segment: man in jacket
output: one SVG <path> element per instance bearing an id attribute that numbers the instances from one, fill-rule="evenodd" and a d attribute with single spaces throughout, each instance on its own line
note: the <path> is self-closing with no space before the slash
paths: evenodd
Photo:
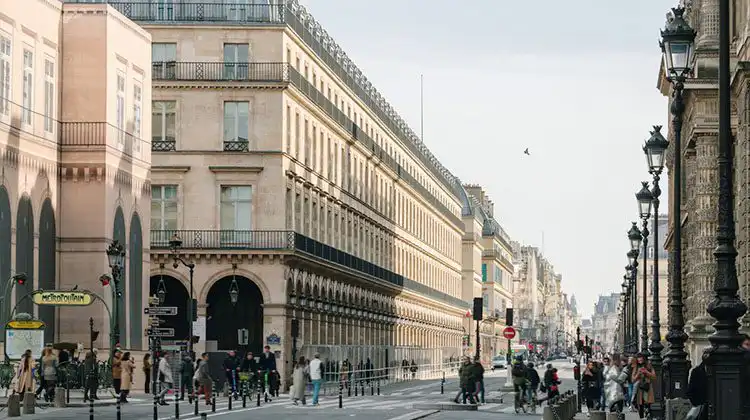
<path id="1" fill-rule="evenodd" d="M 171 367 L 169 363 L 169 353 L 164 353 L 159 362 L 158 367 L 158 372 L 160 387 L 160 392 L 158 396 L 160 406 L 161 405 L 168 405 L 165 399 L 166 395 L 173 386 L 174 381 L 173 380 Z"/>
<path id="2" fill-rule="evenodd" d="M 459 378 L 460 389 L 454 399 L 454 403 L 459 403 L 459 398 L 462 398 L 462 401 L 465 405 L 468 397 L 470 404 L 475 404 L 473 393 L 475 384 L 472 375 L 471 362 L 469 358 L 465 357 L 462 364 L 459 368 L 458 374 Z"/>
<path id="3" fill-rule="evenodd" d="M 529 401 L 536 397 L 536 393 L 539 387 L 541 381 L 533 363 L 529 362 L 526 367 L 526 377 L 529 383 L 527 395 Z"/>
<path id="4" fill-rule="evenodd" d="M 199 385 L 204 388 L 204 392 L 206 405 L 211 405 L 213 381 L 210 375 L 209 367 L 208 362 L 209 358 L 208 353 L 202 353 L 201 357 L 202 361 L 198 366 L 198 372 L 197 377 Z"/>
<path id="5" fill-rule="evenodd" d="M 194 365 L 189 353 L 185 353 L 181 361 L 180 374 L 180 380 L 181 378 L 180 387 L 180 400 L 184 400 L 186 390 L 187 390 L 189 402 L 192 402 L 193 388 L 193 378 L 195 371 Z"/>
<path id="6" fill-rule="evenodd" d="M 527 371 L 526 367 L 523 362 L 522 358 L 520 357 L 513 361 L 511 369 L 511 374 L 515 393 L 515 397 L 518 402 L 525 401 L 527 396 Z"/>
<path id="7" fill-rule="evenodd" d="M 236 355 L 235 351 L 229 351 L 227 356 L 223 362 L 223 367 L 225 371 L 226 380 L 230 387 L 231 393 L 234 394 L 236 393 L 236 389 L 238 374 L 240 366 L 240 362 Z"/>
<path id="8" fill-rule="evenodd" d="M 84 382 L 84 402 L 87 402 L 89 399 L 94 400 L 98 400 L 97 394 L 98 382 L 98 373 L 97 352 L 95 348 L 91 351 L 87 352 L 84 361 L 84 371 L 85 375 Z"/>
<path id="9" fill-rule="evenodd" d="M 485 370 L 479 359 L 475 357 L 472 365 L 471 366 L 472 371 L 472 375 L 474 382 L 474 396 L 476 401 L 484 404 L 485 400 L 484 381 L 483 375 Z"/>
<path id="10" fill-rule="evenodd" d="M 323 374 L 322 366 L 322 362 L 320 359 L 320 355 L 316 353 L 313 358 L 310 362 L 308 367 L 309 369 L 310 380 L 311 380 L 313 386 L 312 405 L 317 407 L 319 403 L 318 401 L 319 395 Z"/>
<path id="11" fill-rule="evenodd" d="M 259 380 L 261 381 L 262 388 L 266 395 L 265 396 L 266 401 L 269 401 L 268 394 L 273 387 L 274 374 L 276 373 L 276 364 L 275 355 L 270 350 L 270 346 L 266 345 L 263 352 L 260 357 L 260 362 L 259 362 L 261 371 Z"/>

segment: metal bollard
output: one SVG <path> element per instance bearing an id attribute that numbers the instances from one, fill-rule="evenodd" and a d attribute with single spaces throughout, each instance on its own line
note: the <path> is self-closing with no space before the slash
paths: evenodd
<path id="1" fill-rule="evenodd" d="M 67 404 L 65 398 L 65 388 L 60 387 L 56 387 L 55 389 L 54 398 L 54 407 L 57 408 L 65 408 Z"/>
<path id="2" fill-rule="evenodd" d="M 200 416 L 201 416 L 201 420 L 206 420 L 207 418 L 207 413 L 201 413 Z"/>
<path id="3" fill-rule="evenodd" d="M 117 394 L 116 399 L 116 420 L 121 420 L 121 396 Z M 157 417 L 156 410 L 156 406 L 154 406 L 154 414 L 155 418 Z"/>
<path id="4" fill-rule="evenodd" d="M 23 414 L 35 414 L 35 393 L 31 392 L 25 392 L 23 398 Z"/>
<path id="5" fill-rule="evenodd" d="M 153 389 L 153 412 L 152 416 L 153 420 L 158 420 L 158 393 L 157 389 Z M 118 408 L 119 411 L 119 397 L 117 402 Z"/>
<path id="6" fill-rule="evenodd" d="M 352 385 L 351 387 L 351 382 L 347 380 L 347 396 L 350 397 L 351 397 L 351 391 Z"/>
<path id="7" fill-rule="evenodd" d="M 444 370 L 442 373 L 441 386 L 441 394 L 444 394 L 445 375 L 445 374 Z"/>
<path id="8" fill-rule="evenodd" d="M 232 410 L 232 406 L 233 394 L 230 394 L 228 400 L 228 411 L 230 411 Z"/>
<path id="9" fill-rule="evenodd" d="M 370 388 L 371 394 L 369 395 L 373 396 L 374 394 L 374 382 L 371 381 L 370 384 Z"/>
<path id="10" fill-rule="evenodd" d="M 261 390 L 259 382 L 257 385 L 256 383 L 257 397 L 257 407 L 260 407 L 261 405 L 261 395 L 260 397 Z"/>
<path id="11" fill-rule="evenodd" d="M 545 407 L 544 405 L 542 420 L 555 420 L 555 417 L 553 411 L 552 413 L 552 408 L 550 405 L 546 405 Z"/>
<path id="12" fill-rule="evenodd" d="M 89 420 L 94 420 L 94 400 L 90 398 L 89 401 Z M 10 404 L 10 399 L 9 402 Z M 9 413 L 10 415 L 10 410 Z"/>
<path id="13" fill-rule="evenodd" d="M 339 385 L 338 402 L 338 407 L 339 409 L 343 408 L 343 382 L 341 381 L 339 381 Z"/>
<path id="14" fill-rule="evenodd" d="M 365 396 L 365 392 L 364 383 L 363 381 L 360 381 L 361 395 L 364 396 Z"/>
<path id="15" fill-rule="evenodd" d="M 379 397 L 380 393 L 380 379 L 378 379 L 377 382 L 377 394 Z"/>
<path id="16" fill-rule="evenodd" d="M 21 411 L 20 396 L 21 395 L 14 393 L 8 397 L 8 417 L 21 417 Z"/>
<path id="17" fill-rule="evenodd" d="M 196 416 L 200 415 L 199 414 L 199 396 L 197 392 L 194 392 L 194 394 L 195 394 L 193 399 L 194 405 L 194 411 L 193 415 Z M 205 392 L 204 390 L 204 394 L 205 396 Z"/>
<path id="18" fill-rule="evenodd" d="M 211 410 L 213 414 L 216 410 L 216 388 L 215 381 L 212 385 L 213 389 L 211 401 Z"/>
<path id="19" fill-rule="evenodd" d="M 353 384 L 355 395 L 355 397 L 358 396 L 358 388 L 356 382 Z"/>
<path id="20" fill-rule="evenodd" d="M 242 407 L 245 408 L 246 408 L 247 404 L 247 395 L 248 391 L 247 386 L 247 384 L 246 381 L 243 385 L 242 390 Z"/>

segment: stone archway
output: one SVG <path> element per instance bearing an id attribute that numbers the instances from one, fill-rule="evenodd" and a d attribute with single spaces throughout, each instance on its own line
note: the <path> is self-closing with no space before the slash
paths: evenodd
<path id="1" fill-rule="evenodd" d="M 129 292 L 127 296 L 128 308 L 129 314 L 128 318 L 130 326 L 130 349 L 143 349 L 143 335 L 141 330 L 142 322 L 143 301 L 142 297 L 143 255 L 143 241 L 141 220 L 137 213 L 133 213 L 131 219 L 130 225 L 129 257 L 129 278 L 127 288 Z"/>
<path id="2" fill-rule="evenodd" d="M 48 198 L 44 200 L 40 213 L 39 224 L 39 243 L 38 247 L 39 257 L 39 275 L 38 288 L 45 290 L 54 290 L 56 287 L 56 222 L 54 210 L 51 199 Z M 56 310 L 54 306 L 43 305 L 38 307 L 39 318 L 46 323 L 45 334 L 45 343 L 55 342 Z"/>
<path id="3" fill-rule="evenodd" d="M 11 275 L 11 266 L 12 244 L 11 240 L 12 228 L 12 211 L 10 203 L 10 198 L 7 190 L 4 186 L 0 185 L 0 296 L 4 296 L 6 284 Z M 7 302 L 0 302 L 0 308 L 4 308 Z"/>
<path id="4" fill-rule="evenodd" d="M 122 347 L 127 348 L 126 325 L 127 287 L 127 262 L 122 270 L 121 277 L 121 290 L 123 298 L 121 298 L 116 315 L 119 327 L 119 331 L 120 343 Z M 119 205 L 116 209 L 113 225 L 113 240 L 119 242 L 127 251 L 127 240 L 126 227 L 123 210 Z M 131 256 L 126 254 L 126 258 Z"/>
<path id="5" fill-rule="evenodd" d="M 166 328 L 174 328 L 175 332 L 174 337 L 165 337 L 166 339 L 185 340 L 189 340 L 189 329 L 188 314 L 189 308 L 188 304 L 189 298 L 189 293 L 187 289 L 181 281 L 169 275 L 163 274 L 155 274 L 150 277 L 149 286 L 149 296 L 153 296 L 157 295 L 159 288 L 159 283 L 163 281 L 165 293 L 165 299 L 161 306 L 173 306 L 178 308 L 178 314 L 175 316 L 165 316 L 160 318 L 164 321 L 160 326 Z"/>
<path id="6" fill-rule="evenodd" d="M 246 277 L 238 275 L 228 275 L 215 282 L 208 291 L 206 301 L 206 310 L 207 318 L 206 331 L 207 341 L 216 341 L 217 350 L 222 351 L 228 350 L 251 351 L 255 353 L 261 353 L 263 346 L 263 296 L 259 286 Z M 238 331 L 241 327 L 249 330 L 248 346 L 239 346 L 238 341 Z M 237 280 L 238 294 L 238 303 L 232 305 L 229 293 L 233 279 Z"/>
<path id="7" fill-rule="evenodd" d="M 34 223 L 32 202 L 28 195 L 23 195 L 20 199 L 18 204 L 16 220 L 16 273 L 26 273 L 27 279 L 24 285 L 16 285 L 15 288 L 16 297 L 15 302 L 17 305 L 16 313 L 23 312 L 33 314 L 33 303 L 31 299 L 24 297 L 34 290 Z"/>

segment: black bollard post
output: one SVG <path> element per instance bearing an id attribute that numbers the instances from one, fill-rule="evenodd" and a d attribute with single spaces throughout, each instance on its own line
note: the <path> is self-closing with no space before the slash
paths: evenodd
<path id="1" fill-rule="evenodd" d="M 213 414 L 216 410 L 216 393 L 217 391 L 216 386 L 216 382 L 214 382 L 213 385 L 214 390 L 213 388 L 211 403 L 211 410 Z"/>
<path id="2" fill-rule="evenodd" d="M 358 388 L 356 382 L 353 384 L 355 395 L 354 393 L 355 397 L 358 396 Z"/>
<path id="3" fill-rule="evenodd" d="M 94 420 L 94 401 L 93 399 L 89 399 L 89 420 Z"/>
<path id="4" fill-rule="evenodd" d="M 351 397 L 351 391 L 352 385 L 351 387 L 351 382 L 347 380 L 346 385 L 347 383 L 347 396 L 350 397 Z"/>
<path id="5" fill-rule="evenodd" d="M 444 370 L 442 373 L 441 386 L 441 394 L 444 394 L 445 375 L 445 374 Z"/>
<path id="6" fill-rule="evenodd" d="M 365 396 L 365 392 L 364 383 L 363 381 L 360 381 L 361 395 L 364 396 Z"/>
<path id="7" fill-rule="evenodd" d="M 247 390 L 248 392 L 247 386 L 247 382 L 245 382 L 244 384 L 243 382 L 242 393 L 242 407 L 245 408 L 246 408 L 247 402 Z"/>
<path id="8" fill-rule="evenodd" d="M 175 419 L 179 419 L 180 415 L 179 404 L 179 398 L 177 397 L 177 393 L 175 393 L 175 400 L 174 398 L 175 406 Z"/>
<path id="9" fill-rule="evenodd" d="M 66 384 L 66 404 L 70 405 L 70 385 L 68 384 Z"/>
<path id="10" fill-rule="evenodd" d="M 374 382 L 371 381 L 370 384 L 370 386 L 371 396 L 375 395 L 374 394 Z"/>
<path id="11" fill-rule="evenodd" d="M 234 393 L 230 393 L 228 400 L 228 411 L 230 411 L 232 410 L 233 394 Z"/>
<path id="12" fill-rule="evenodd" d="M 194 396 L 193 400 L 194 404 L 194 411 L 193 415 L 196 416 L 200 415 L 199 414 L 199 397 L 198 393 L 194 391 Z M 205 390 L 204 393 L 205 395 Z"/>
<path id="13" fill-rule="evenodd" d="M 339 381 L 339 385 L 338 402 L 338 408 L 343 408 L 343 381 Z"/>
<path id="14" fill-rule="evenodd" d="M 153 412 L 152 416 L 153 420 L 158 420 L 158 391 L 154 388 L 153 393 L 154 391 L 153 400 Z"/>
<path id="15" fill-rule="evenodd" d="M 378 379 L 377 382 L 377 395 L 380 395 L 380 379 Z"/>
<path id="16" fill-rule="evenodd" d="M 116 420 L 121 420 L 121 400 L 120 395 L 117 395 L 116 398 L 117 398 L 116 403 Z"/>
<path id="17" fill-rule="evenodd" d="M 261 403 L 261 399 L 260 392 L 261 394 L 260 384 L 256 384 L 257 396 L 257 407 L 260 407 Z M 261 380 L 263 379 L 258 379 Z"/>

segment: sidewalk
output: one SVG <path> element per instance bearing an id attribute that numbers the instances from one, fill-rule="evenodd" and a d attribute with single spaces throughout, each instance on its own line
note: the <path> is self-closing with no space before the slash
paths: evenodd
<path id="1" fill-rule="evenodd" d="M 638 413 L 629 411 L 627 408 L 624 412 L 625 416 L 625 420 L 639 420 Z M 573 420 L 583 420 L 590 419 L 590 418 L 587 414 L 585 407 L 583 413 L 577 413 Z"/>
<path id="2" fill-rule="evenodd" d="M 94 401 L 94 406 L 111 406 L 116 405 L 116 400 L 108 390 L 99 390 L 97 395 L 99 399 Z M 89 403 L 83 401 L 83 391 L 79 390 L 70 390 L 69 404 L 67 402 L 67 407 L 85 407 L 89 406 Z M 131 402 L 147 402 L 153 399 L 152 395 L 147 395 L 141 392 L 132 393 L 128 400 Z M 41 407 L 47 407 L 54 406 L 54 402 L 45 402 L 42 396 L 36 400 L 36 404 Z M 7 395 L 3 395 L 0 399 L 0 407 L 7 407 L 7 403 L 8 399 Z"/>

